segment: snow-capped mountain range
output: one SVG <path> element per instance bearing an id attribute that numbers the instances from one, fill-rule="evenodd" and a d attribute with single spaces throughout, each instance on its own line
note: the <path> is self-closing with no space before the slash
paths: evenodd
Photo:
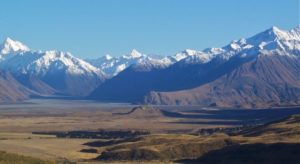
<path id="1" fill-rule="evenodd" d="M 113 78 L 108 80 L 93 92 L 90 97 L 98 100 L 128 102 L 139 102 L 159 104 L 208 105 L 213 104 L 223 106 L 246 106 L 250 107 L 268 104 L 300 104 L 300 26 L 288 31 L 280 29 L 276 27 L 272 27 L 251 37 L 232 41 L 226 46 L 219 48 L 209 48 L 202 51 L 186 50 L 173 56 L 166 57 L 172 62 L 168 66 L 162 69 L 156 69 L 143 71 L 135 70 L 130 67 Z"/>
<path id="2" fill-rule="evenodd" d="M 273 27 L 252 37 L 246 39 L 244 38 L 237 40 L 232 41 L 231 43 L 221 48 L 208 48 L 202 51 L 199 51 L 188 49 L 171 56 L 154 56 L 143 54 L 134 49 L 129 54 L 118 57 L 114 57 L 109 55 L 106 55 L 97 59 L 87 59 L 88 62 L 104 71 L 107 75 L 112 76 L 116 75 L 128 67 L 132 65 L 143 65 L 146 67 L 160 67 L 164 68 L 169 66 L 175 63 L 180 61 L 187 64 L 207 63 L 216 58 L 224 60 L 229 60 L 231 57 L 243 52 L 244 58 L 246 55 L 257 54 L 257 52 L 269 51 L 273 50 L 288 51 L 299 50 L 300 43 L 299 42 L 299 37 L 300 27 L 297 27 L 289 31 L 282 30 L 276 27 Z"/>
<path id="3" fill-rule="evenodd" d="M 168 57 L 158 56 L 154 56 L 143 54 L 139 52 L 135 49 L 134 49 L 128 54 L 117 57 L 110 56 L 109 54 L 106 55 L 97 59 L 87 59 L 88 62 L 94 66 L 99 68 L 102 70 L 110 77 L 116 76 L 116 75 L 132 65 L 141 65 L 155 67 L 166 67 L 173 63 L 174 63 L 174 61 Z"/>
<path id="4" fill-rule="evenodd" d="M 16 73 L 28 73 L 40 76 L 47 74 L 47 72 L 54 72 L 58 70 L 63 70 L 70 74 L 83 74 L 92 76 L 111 77 L 116 75 L 127 68 L 132 65 L 141 65 L 147 67 L 153 67 L 164 68 L 180 61 L 187 64 L 200 63 L 205 63 L 209 62 L 213 59 L 218 58 L 225 60 L 229 59 L 233 56 L 244 52 L 244 56 L 253 54 L 257 54 L 257 52 L 269 51 L 273 50 L 278 51 L 299 51 L 300 43 L 300 27 L 297 27 L 289 31 L 282 30 L 276 27 L 273 27 L 265 31 L 247 39 L 243 38 L 239 40 L 233 40 L 230 44 L 220 48 L 208 48 L 202 51 L 199 51 L 188 49 L 171 56 L 167 56 L 149 55 L 143 54 L 134 49 L 128 54 L 117 57 L 111 56 L 108 54 L 96 59 L 88 59 L 85 61 L 75 57 L 71 53 L 56 51 L 32 51 L 24 44 L 18 41 L 15 41 L 8 37 L 1 46 L 0 44 L 0 68 Z"/>
<path id="5" fill-rule="evenodd" d="M 129 53 L 118 57 L 107 55 L 101 57 L 97 59 L 89 59 L 85 61 L 74 56 L 71 53 L 58 51 L 34 51 L 24 44 L 18 41 L 8 38 L 0 46 L 0 70 L 10 72 L 21 84 L 35 92 L 46 94 L 60 94 L 76 96 L 86 96 L 105 81 L 105 85 L 109 85 L 111 80 L 106 80 L 112 78 L 113 80 L 120 79 L 118 75 L 129 69 L 134 71 L 130 73 L 133 78 L 135 72 L 150 72 L 151 78 L 148 80 L 149 85 L 154 86 L 150 81 L 157 82 L 166 82 L 166 86 L 157 84 L 160 88 L 169 87 L 173 89 L 181 89 L 177 86 L 183 86 L 187 88 L 191 85 L 186 82 L 196 85 L 192 81 L 202 81 L 204 76 L 216 76 L 214 75 L 208 75 L 209 70 L 214 68 L 221 64 L 236 58 L 241 61 L 245 59 L 263 55 L 280 55 L 292 58 L 299 58 L 300 50 L 300 26 L 288 31 L 279 29 L 275 26 L 251 37 L 232 41 L 230 44 L 220 48 L 209 48 L 199 51 L 187 49 L 174 55 L 167 56 L 149 55 L 141 53 L 134 49 Z M 175 83 L 185 83 L 176 85 L 172 83 L 170 76 L 174 76 Z M 153 80 L 156 75 L 159 79 Z"/>
<path id="6" fill-rule="evenodd" d="M 71 53 L 58 51 L 34 51 L 30 50 L 27 46 L 20 42 L 7 38 L 4 42 L 0 47 L 0 69 L 14 74 L 17 78 L 22 77 L 21 79 L 24 80 L 24 76 L 30 77 L 34 77 L 40 80 L 47 85 L 48 85 L 59 93 L 65 93 L 69 95 L 84 95 L 89 93 L 95 87 L 101 82 L 105 80 L 105 75 L 100 69 L 93 66 L 85 61 L 73 56 Z M 84 90 L 81 86 L 88 85 Z M 21 83 L 25 83 L 24 81 L 20 81 Z M 34 86 L 31 86 L 32 88 L 34 90 Z"/>
<path id="7" fill-rule="evenodd" d="M 0 57 L 1 59 L 0 66 L 2 69 L 6 69 L 14 73 L 22 73 L 26 74 L 28 73 L 37 75 L 42 76 L 52 71 L 63 70 L 71 74 L 76 74 L 95 75 L 104 76 L 103 72 L 99 69 L 80 59 L 75 57 L 69 52 L 55 51 L 32 51 L 25 45 L 19 41 L 15 41 L 9 38 L 7 38 L 0 48 Z"/>
<path id="8" fill-rule="evenodd" d="M 172 56 L 147 55 L 139 52 L 135 49 L 133 49 L 130 53 L 122 56 L 116 57 L 114 57 L 108 54 L 104 56 L 97 59 L 87 59 L 88 62 L 94 66 L 99 68 L 104 71 L 107 75 L 111 77 L 115 76 L 127 68 L 132 65 L 135 65 L 136 68 L 145 69 L 150 70 L 148 69 L 157 68 L 165 68 L 187 57 L 192 56 L 199 55 L 203 53 L 195 50 L 187 49 Z"/>
<path id="9" fill-rule="evenodd" d="M 208 48 L 203 51 L 199 51 L 194 53 L 196 55 L 190 55 L 190 57 L 184 58 L 183 62 L 190 64 L 193 63 L 206 63 L 216 58 L 219 58 L 224 60 L 228 60 L 232 57 L 236 55 L 242 55 L 244 58 L 250 55 L 270 52 L 276 51 L 289 52 L 287 53 L 280 53 L 286 55 L 299 56 L 298 54 L 292 52 L 299 52 L 300 48 L 300 27 L 297 27 L 288 31 L 282 30 L 276 27 L 273 27 L 269 29 L 252 37 L 246 39 L 244 38 L 237 40 L 232 41 L 231 43 L 221 48 Z"/>

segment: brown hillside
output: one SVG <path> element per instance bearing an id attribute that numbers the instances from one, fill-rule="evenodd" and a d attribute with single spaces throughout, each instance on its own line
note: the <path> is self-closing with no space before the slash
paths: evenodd
<path id="1" fill-rule="evenodd" d="M 23 100 L 27 98 L 34 93 L 31 92 L 31 91 L 22 85 L 16 80 L 15 80 L 13 76 L 8 73 L 2 72 L 0 72 L 0 103 L 7 102 L 14 102 Z"/>
<path id="2" fill-rule="evenodd" d="M 149 103 L 160 104 L 195 105 L 231 107 L 233 106 L 238 107 L 247 107 L 251 108 L 256 107 L 263 107 L 285 105 L 300 105 L 300 58 L 293 58 L 274 54 L 272 55 L 261 55 L 253 60 L 242 65 L 230 72 L 214 81 L 193 89 L 171 92 L 152 92 L 146 97 L 145 101 Z"/>

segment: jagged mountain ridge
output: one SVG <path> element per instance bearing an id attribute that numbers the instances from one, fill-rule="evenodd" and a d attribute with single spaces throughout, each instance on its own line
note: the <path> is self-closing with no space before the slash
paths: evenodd
<path id="1" fill-rule="evenodd" d="M 61 94 L 75 96 L 84 96 L 92 92 L 89 98 L 105 101 L 138 102 L 161 104 L 237 106 L 255 106 L 255 104 L 298 104 L 298 81 L 300 45 L 300 27 L 295 28 L 289 31 L 282 30 L 277 27 L 273 27 L 246 39 L 236 40 L 221 48 L 209 48 L 202 51 L 186 50 L 171 56 L 163 57 L 143 54 L 134 49 L 130 54 L 118 57 L 104 56 L 101 62 L 96 67 L 68 53 L 57 51 L 33 51 L 19 41 L 15 41 L 9 38 L 0 46 L 0 69 L 11 73 L 17 81 L 32 91 L 41 95 Z M 265 91 L 274 95 L 272 96 L 261 94 L 260 96 L 248 90 L 247 93 L 241 93 L 248 89 L 242 87 L 239 83 L 249 85 L 253 88 L 270 89 Z M 277 76 L 278 84 L 273 84 L 274 76 Z M 248 73 L 251 79 L 238 72 Z M 112 78 L 103 83 L 107 76 Z M 198 94 L 199 90 L 206 95 Z M 278 65 L 274 70 L 274 62 Z M 254 66 L 261 69 L 253 70 Z M 269 67 L 262 67 L 265 63 Z M 206 99 L 205 103 L 199 99 Z M 267 80 L 261 77 L 270 77 Z M 227 101 L 231 98 L 236 101 Z M 235 72 L 235 76 L 230 74 Z M 283 77 L 282 73 L 287 74 Z"/>
<path id="2" fill-rule="evenodd" d="M 114 59 L 119 65 L 115 71 L 114 69 L 115 74 L 107 76 L 102 70 L 91 65 L 82 60 L 71 55 L 73 54 L 57 51 L 33 51 L 24 44 L 8 37 L 0 47 L 0 69 L 7 72 L 10 72 L 19 83 L 30 90 L 36 95 L 45 96 L 53 95 L 57 94 L 75 96 L 84 96 L 88 94 L 108 77 L 114 76 L 128 67 L 132 66 L 135 70 L 148 71 L 159 68 L 159 69 L 167 67 L 185 56 L 194 55 L 195 51 L 189 50 L 184 51 L 173 57 L 150 56 L 140 53 L 136 50 L 134 50 L 129 54 Z M 104 58 L 107 60 L 103 65 L 112 65 L 107 61 L 113 58 L 106 55 Z"/>
<path id="3" fill-rule="evenodd" d="M 293 29 L 289 31 L 284 31 L 274 27 L 246 40 L 231 43 L 230 45 L 224 48 L 239 50 L 237 54 L 233 55 L 242 58 L 250 58 L 249 62 L 240 63 L 237 67 L 209 83 L 203 85 L 192 89 L 172 92 L 152 92 L 145 98 L 145 102 L 159 104 L 199 105 L 203 105 L 208 106 L 212 105 L 228 107 L 236 106 L 239 107 L 262 107 L 284 105 L 300 105 L 300 64 L 299 27 Z M 240 48 L 243 46 L 247 46 L 247 48 Z M 233 60 L 232 56 L 229 61 L 229 62 Z"/>
<path id="4" fill-rule="evenodd" d="M 155 55 L 149 55 L 143 54 L 139 52 L 135 49 L 134 49 L 128 54 L 116 57 L 111 56 L 108 54 L 102 57 L 95 59 L 87 59 L 86 61 L 93 65 L 93 66 L 97 67 L 102 70 L 110 77 L 116 76 L 117 75 L 124 70 L 129 67 L 133 65 L 137 65 L 140 67 L 144 67 L 148 69 L 155 68 L 163 68 L 167 67 L 177 61 L 177 59 L 172 57 L 167 56 L 167 57 Z"/>
<path id="5" fill-rule="evenodd" d="M 88 94 L 96 87 L 105 80 L 105 74 L 99 69 L 80 59 L 73 56 L 72 54 L 58 51 L 33 51 L 19 41 L 14 41 L 8 37 L 2 45 L 2 48 L 0 56 L 1 59 L 0 64 L 0 69 L 12 73 L 20 83 L 37 92 L 41 92 L 43 94 L 52 94 L 57 93 L 74 96 L 84 96 Z"/>
<path id="6" fill-rule="evenodd" d="M 151 103 L 158 104 L 197 105 L 240 106 L 255 106 L 256 102 L 259 106 L 267 104 L 277 105 L 282 104 L 299 104 L 298 86 L 295 82 L 299 81 L 299 61 L 300 39 L 299 41 L 300 28 L 298 27 L 288 31 L 281 30 L 275 26 L 250 38 L 233 41 L 229 44 L 221 48 L 209 48 L 190 56 L 184 58 L 166 68 L 143 71 L 136 71 L 133 66 L 125 70 L 115 77 L 101 85 L 92 93 L 91 98 L 107 101 L 122 101 Z M 238 98 L 235 102 L 235 97 L 229 94 L 228 98 L 233 100 L 226 104 L 222 98 L 214 100 L 212 96 L 226 97 L 228 90 L 232 89 L 234 90 L 241 85 L 228 85 L 227 90 L 219 89 L 217 93 L 212 88 L 226 84 L 230 81 L 232 83 L 239 83 L 248 85 L 247 81 L 256 88 L 268 88 L 263 92 L 269 92 L 277 96 L 267 96 L 267 98 L 262 98 L 263 94 L 257 97 L 250 99 L 248 94 L 253 94 L 253 92 L 237 93 Z M 249 81 L 241 74 L 229 80 L 230 73 L 237 72 L 242 72 L 238 69 L 248 69 L 249 65 L 253 67 L 261 68 L 254 71 L 248 71 L 250 76 L 255 76 Z M 281 86 L 278 87 L 272 83 L 274 76 L 278 76 L 278 83 L 285 84 L 286 89 Z M 198 95 L 200 91 L 207 97 L 195 96 L 191 98 L 191 94 Z M 262 83 L 258 82 L 263 77 L 273 77 L 268 80 L 264 79 Z M 278 69 L 272 69 L 274 63 L 278 64 Z M 206 88 L 199 91 L 194 91 L 193 88 L 202 88 Z M 265 62 L 269 68 L 261 67 Z M 292 94 L 286 92 L 296 89 Z M 288 78 L 283 77 L 286 72 Z M 117 88 L 112 92 L 108 92 L 114 88 Z M 186 94 L 179 95 L 186 90 Z M 196 93 L 189 93 L 191 89 Z M 203 101 L 208 99 L 211 101 Z M 293 67 L 288 66 L 293 64 Z"/>

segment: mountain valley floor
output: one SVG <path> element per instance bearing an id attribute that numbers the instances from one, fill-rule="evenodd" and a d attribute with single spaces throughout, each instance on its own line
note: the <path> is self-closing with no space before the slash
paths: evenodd
<path id="1" fill-rule="evenodd" d="M 245 126 L 254 127 L 262 125 L 266 123 L 287 118 L 293 115 L 300 114 L 300 107 L 295 107 L 272 109 L 206 109 L 195 106 L 141 106 L 128 104 L 104 103 L 82 100 L 34 99 L 18 104 L 6 104 L 0 105 L 0 151 L 28 156 L 46 160 L 52 160 L 58 162 L 64 161 L 79 162 L 93 162 L 105 159 L 111 160 L 111 155 L 117 156 L 122 160 L 133 160 L 126 158 L 126 153 L 133 153 L 125 151 L 123 154 L 112 150 L 128 150 L 129 148 L 120 149 L 123 143 L 145 143 L 144 146 L 137 146 L 138 149 L 143 147 L 152 152 L 137 152 L 147 154 L 155 160 L 172 161 L 172 155 L 168 155 L 161 157 L 157 157 L 153 155 L 152 150 L 165 149 L 165 146 L 153 146 L 148 149 L 145 144 L 149 145 L 162 142 L 171 144 L 178 143 L 182 143 L 183 148 L 184 144 L 192 142 L 199 143 L 206 143 L 217 138 L 218 142 L 214 145 L 215 149 L 221 149 L 224 145 L 231 144 L 232 137 L 228 137 L 224 132 L 227 129 L 234 129 Z M 58 137 L 54 134 L 67 134 L 67 132 L 75 131 L 96 132 L 100 130 L 104 131 L 106 135 L 112 131 L 124 131 L 149 132 L 150 134 L 129 138 L 118 138 L 111 139 L 107 138 L 79 137 Z M 235 137 L 233 143 L 238 142 L 256 143 L 256 139 L 269 144 L 270 140 L 265 137 L 251 138 L 246 140 L 242 137 Z M 283 141 L 300 141 L 299 135 L 291 136 L 281 140 Z M 256 135 L 249 132 L 246 135 Z M 209 139 L 204 141 L 202 137 Z M 102 152 L 109 152 L 103 155 Z"/>

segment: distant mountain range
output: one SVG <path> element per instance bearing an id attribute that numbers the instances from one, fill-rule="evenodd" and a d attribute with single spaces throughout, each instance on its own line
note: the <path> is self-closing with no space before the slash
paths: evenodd
<path id="1" fill-rule="evenodd" d="M 276 27 L 272 27 L 254 36 L 244 39 L 236 40 L 221 48 L 209 48 L 202 51 L 197 51 L 188 49 L 171 56 L 145 55 L 134 49 L 131 53 L 117 57 L 106 55 L 100 58 L 83 60 L 75 57 L 71 53 L 55 51 L 33 51 L 21 42 L 7 38 L 0 47 L 0 88 L 5 87 L 11 93 L 0 91 L 0 101 L 15 101 L 34 96 L 44 96 L 61 95 L 85 97 L 96 100 L 112 102 L 123 102 L 172 105 L 195 105 L 229 107 L 263 107 L 300 104 L 300 27 L 295 28 L 289 31 L 282 30 Z"/>
<path id="2" fill-rule="evenodd" d="M 97 59 L 86 59 L 89 63 L 96 67 L 100 68 L 103 72 L 105 72 L 108 77 L 111 77 L 115 76 L 127 68 L 132 65 L 143 65 L 147 67 L 165 68 L 175 63 L 188 56 L 196 55 L 197 51 L 191 50 L 188 49 L 173 56 L 169 56 L 149 55 L 143 54 L 139 52 L 135 49 L 133 49 L 131 53 L 122 56 L 116 57 L 111 56 L 108 54 L 104 56 Z"/>
<path id="3" fill-rule="evenodd" d="M 300 28 L 298 27 L 288 31 L 281 30 L 275 26 L 250 38 L 233 41 L 229 44 L 221 48 L 211 48 L 188 55 L 177 62 L 175 62 L 167 67 L 159 68 L 143 69 L 145 66 L 138 63 L 129 67 L 113 78 L 100 85 L 90 96 L 90 98 L 106 101 L 148 103 L 152 104 L 177 105 L 197 105 L 210 106 L 233 107 L 262 107 L 286 105 L 300 105 Z"/>

